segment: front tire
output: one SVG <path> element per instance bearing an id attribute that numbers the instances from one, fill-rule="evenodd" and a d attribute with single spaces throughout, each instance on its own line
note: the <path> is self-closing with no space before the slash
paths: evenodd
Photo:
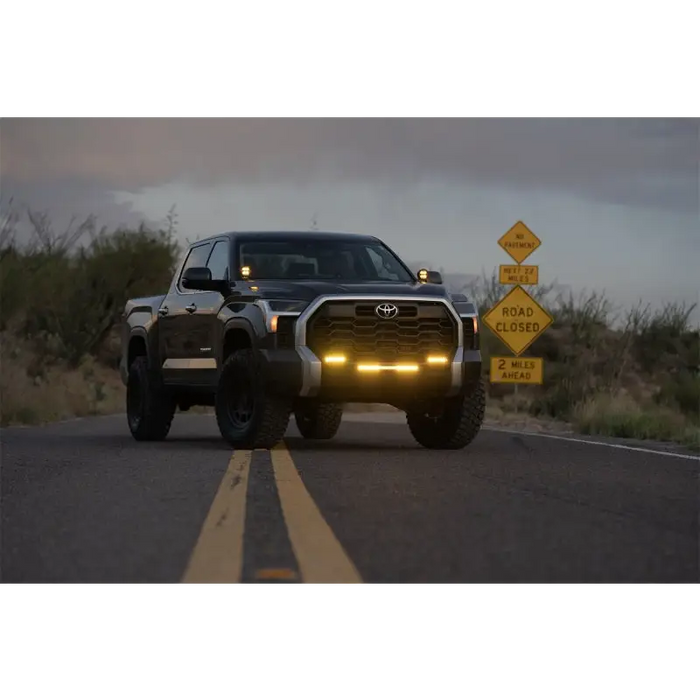
<path id="1" fill-rule="evenodd" d="M 297 427 L 302 436 L 307 439 L 332 439 L 337 433 L 341 424 L 343 415 L 343 404 L 315 404 L 315 405 L 299 407 L 295 411 L 295 419 Z"/>
<path id="2" fill-rule="evenodd" d="M 216 393 L 215 408 L 217 421 L 222 437 L 233 447 L 239 449 L 270 449 L 282 440 L 288 426 L 291 410 L 291 404 L 289 400 L 267 395 L 265 377 L 252 349 L 241 349 L 231 354 L 226 360 L 222 368 Z"/>
<path id="3" fill-rule="evenodd" d="M 166 438 L 170 430 L 176 407 L 175 401 L 164 389 L 157 375 L 148 369 L 148 362 L 146 356 L 138 356 L 130 366 L 127 384 L 127 420 L 132 436 L 138 441 L 160 441 Z"/>
<path id="4" fill-rule="evenodd" d="M 446 400 L 441 413 L 437 416 L 430 416 L 420 412 L 407 412 L 407 420 L 408 426 L 415 440 L 424 447 L 431 449 L 462 449 L 472 442 L 480 431 L 484 419 L 485 409 L 485 388 L 483 380 L 479 380 L 475 389 L 469 394 L 453 399 Z"/>

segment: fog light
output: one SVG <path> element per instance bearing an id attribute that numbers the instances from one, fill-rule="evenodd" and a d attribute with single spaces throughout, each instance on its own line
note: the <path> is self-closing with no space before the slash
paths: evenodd
<path id="1" fill-rule="evenodd" d="M 428 364 L 435 365 L 442 365 L 447 364 L 448 360 L 447 356 L 441 356 L 434 355 L 426 357 Z"/>
<path id="2" fill-rule="evenodd" d="M 272 333 L 276 333 L 277 332 L 278 322 L 279 317 L 275 315 L 271 317 L 270 322 L 270 329 Z"/>
<path id="3" fill-rule="evenodd" d="M 324 362 L 328 364 L 344 364 L 346 361 L 346 357 L 341 354 L 331 354 L 333 355 L 328 355 L 324 357 Z"/>

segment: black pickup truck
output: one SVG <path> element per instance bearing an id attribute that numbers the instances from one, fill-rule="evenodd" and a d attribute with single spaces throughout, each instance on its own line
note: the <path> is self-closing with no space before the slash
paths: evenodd
<path id="1" fill-rule="evenodd" d="M 420 445 L 435 449 L 464 448 L 478 433 L 484 417 L 485 399 L 479 344 L 479 321 L 476 307 L 463 295 L 449 295 L 439 273 L 422 269 L 414 275 L 391 249 L 374 236 L 313 232 L 227 232 L 190 245 L 165 295 L 128 300 L 123 316 L 121 374 L 127 389 L 127 417 L 131 434 L 138 440 L 162 440 L 167 436 L 176 409 L 185 410 L 197 405 L 214 407 L 221 436 L 236 448 L 271 448 L 284 437 L 292 412 L 301 435 L 310 439 L 332 439 L 341 424 L 344 403 L 386 403 L 406 412 L 408 428 Z"/>

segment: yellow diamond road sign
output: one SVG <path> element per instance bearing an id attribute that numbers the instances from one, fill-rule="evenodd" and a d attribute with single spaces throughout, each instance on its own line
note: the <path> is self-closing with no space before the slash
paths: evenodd
<path id="1" fill-rule="evenodd" d="M 515 225 L 500 238 L 498 243 L 517 263 L 521 263 L 533 252 L 541 245 L 541 241 L 522 221 L 518 221 Z"/>
<path id="2" fill-rule="evenodd" d="M 553 322 L 552 318 L 521 286 L 516 286 L 491 309 L 485 315 L 482 320 L 505 344 L 515 355 L 519 355 L 531 345 Z"/>

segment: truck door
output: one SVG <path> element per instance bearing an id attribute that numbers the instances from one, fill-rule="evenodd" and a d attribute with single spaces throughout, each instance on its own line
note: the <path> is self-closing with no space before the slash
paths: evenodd
<path id="1" fill-rule="evenodd" d="M 221 355 L 221 350 L 223 343 L 221 324 L 218 315 L 227 297 L 219 291 L 208 291 L 201 294 L 196 300 L 197 309 L 192 312 L 191 321 L 196 322 L 197 328 L 198 346 L 193 349 L 201 369 L 196 375 L 198 384 L 214 385 L 218 374 L 217 362 Z M 228 239 L 220 239 L 215 241 L 206 265 L 211 271 L 212 280 L 224 281 L 229 285 L 231 280 L 230 263 L 230 243 Z"/>
<path id="2" fill-rule="evenodd" d="M 206 338 L 202 334 L 194 316 L 197 308 L 203 304 L 199 299 L 212 293 L 181 288 L 181 282 L 184 271 L 191 267 L 205 267 L 212 248 L 212 241 L 191 247 L 178 278 L 166 297 L 158 311 L 159 339 L 160 358 L 164 382 L 168 384 L 190 384 L 191 370 L 197 367 L 198 362 L 191 362 L 195 358 L 200 357 L 199 348 L 206 347 Z"/>

